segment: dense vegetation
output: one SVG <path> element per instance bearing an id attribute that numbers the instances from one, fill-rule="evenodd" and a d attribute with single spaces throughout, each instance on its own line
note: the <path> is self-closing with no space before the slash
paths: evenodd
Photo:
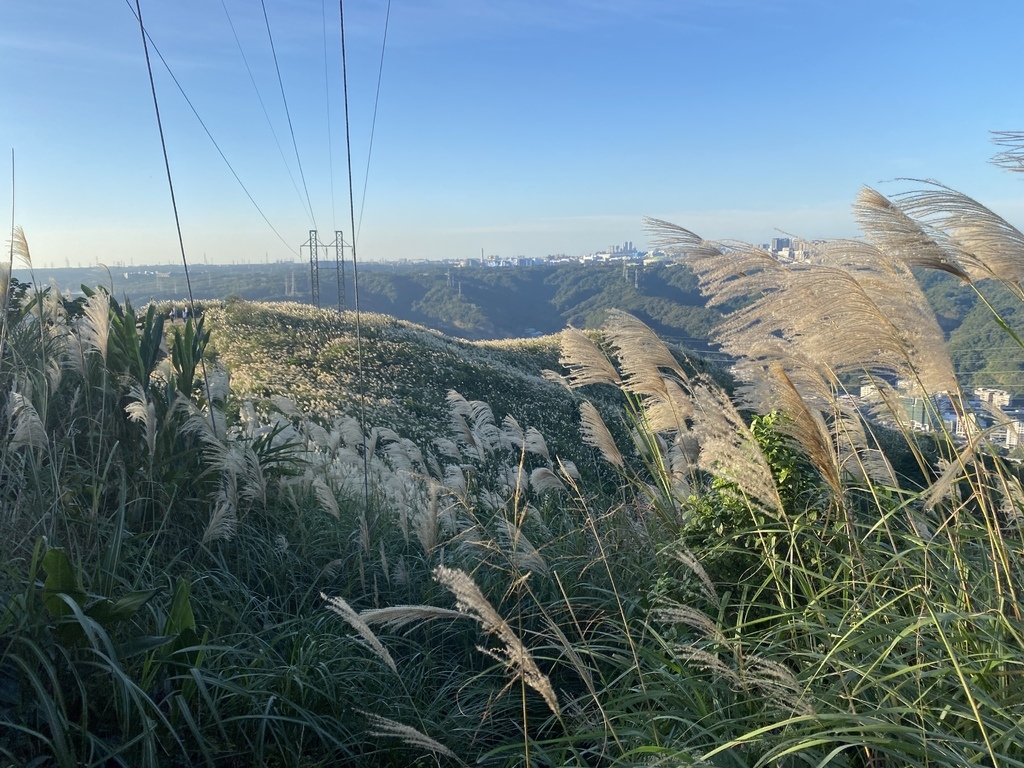
<path id="1" fill-rule="evenodd" d="M 73 303 L 53 289 L 14 291 L 5 278 L 0 360 L 0 525 L 0 755 L 8 765 L 577 765 L 852 766 L 1024 765 L 1024 618 L 1021 614 L 1024 487 L 977 429 L 964 441 L 939 433 L 932 464 L 908 430 L 901 435 L 923 486 L 894 471 L 886 440 L 842 389 L 851 375 L 869 377 L 887 396 L 896 377 L 964 401 L 943 334 L 910 269 L 937 265 L 988 295 L 996 284 L 1023 302 L 1024 259 L 1005 260 L 1008 226 L 974 202 L 939 187 L 894 202 L 865 189 L 856 209 L 868 240 L 823 244 L 820 265 L 783 265 L 758 248 L 710 243 L 665 222 L 651 222 L 655 235 L 682 254 L 710 303 L 737 307 L 716 330 L 716 342 L 737 359 L 735 392 L 670 348 L 636 315 L 604 310 L 600 333 L 565 330 L 555 339 L 473 345 L 383 317 L 354 317 L 292 305 L 216 304 L 183 323 L 96 291 Z M 565 287 L 565 306 L 582 307 L 601 288 Z M 901 423 L 898 398 L 887 397 L 889 418 Z M 1017 338 L 989 312 L 1002 340 Z"/>
<path id="2" fill-rule="evenodd" d="M 439 264 L 386 265 L 368 264 L 360 267 L 360 305 L 363 312 L 382 313 L 467 339 L 516 338 L 557 333 L 569 324 L 582 327 L 599 328 L 608 309 L 621 308 L 636 314 L 665 336 L 696 341 L 700 347 L 720 313 L 705 307 L 693 274 L 682 265 L 630 266 L 625 273 L 621 265 L 571 265 L 497 268 L 468 267 L 460 268 Z M 227 296 L 262 302 L 310 302 L 310 269 L 289 263 L 214 267 L 200 265 L 192 268 L 192 285 L 196 299 L 220 299 Z M 128 296 L 136 305 L 152 301 L 182 301 L 188 290 L 182 268 L 169 267 L 165 273 L 153 269 L 109 272 L 69 269 L 44 273 L 68 289 L 77 289 L 80 282 L 107 284 L 113 296 Z M 337 307 L 337 274 L 324 268 L 321 272 L 321 306 Z M 346 308 L 354 307 L 352 274 L 346 276 Z"/>

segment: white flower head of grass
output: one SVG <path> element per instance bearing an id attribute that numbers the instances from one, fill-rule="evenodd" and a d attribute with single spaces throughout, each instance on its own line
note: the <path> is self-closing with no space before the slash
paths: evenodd
<path id="1" fill-rule="evenodd" d="M 607 462 L 616 467 L 624 467 L 624 460 L 609 430 L 597 409 L 590 401 L 583 401 L 580 406 L 581 422 L 581 434 L 584 443 L 598 449 Z"/>
<path id="2" fill-rule="evenodd" d="M 413 727 L 372 713 L 365 713 L 371 729 L 369 735 L 377 737 L 396 738 L 410 746 L 426 750 L 456 761 L 461 765 L 466 765 L 449 748 Z"/>
<path id="3" fill-rule="evenodd" d="M 607 384 L 617 387 L 621 384 L 621 379 L 617 370 L 608 357 L 586 333 L 571 326 L 561 333 L 561 365 L 568 369 L 569 373 L 563 380 L 571 389 L 597 383 Z"/>
<path id="4" fill-rule="evenodd" d="M 45 448 L 48 440 L 46 431 L 36 409 L 29 398 L 16 391 L 12 391 L 9 395 L 8 404 L 8 420 L 13 426 L 8 445 L 11 451 L 25 447 L 34 450 Z"/>
<path id="5" fill-rule="evenodd" d="M 471 577 L 461 570 L 438 566 L 434 571 L 434 578 L 453 593 L 456 599 L 456 609 L 461 613 L 477 621 L 485 634 L 495 636 L 504 646 L 499 649 L 479 649 L 505 664 L 509 671 L 521 677 L 526 684 L 541 696 L 554 714 L 560 714 L 559 702 L 549 679 L 541 672 L 529 651 L 512 629 L 483 595 Z"/>
<path id="6" fill-rule="evenodd" d="M 226 473 L 222 475 L 214 510 L 203 533 L 202 542 L 206 545 L 218 540 L 229 541 L 236 535 L 238 526 L 237 507 L 237 488 L 235 475 L 231 473 Z"/>
<path id="7" fill-rule="evenodd" d="M 342 597 L 330 597 L 321 592 L 321 598 L 326 601 L 329 609 L 340 616 L 353 628 L 375 655 L 385 663 L 391 671 L 398 675 L 397 667 L 389 652 L 365 621 L 355 612 Z"/>

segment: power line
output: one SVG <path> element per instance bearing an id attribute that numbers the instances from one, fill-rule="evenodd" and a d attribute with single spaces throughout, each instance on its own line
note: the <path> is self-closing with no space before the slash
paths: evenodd
<path id="1" fill-rule="evenodd" d="M 307 202 L 302 199 L 302 195 L 300 191 L 285 157 L 284 152 L 254 76 L 234 26 L 226 5 L 225 0 L 221 0 L 231 30 L 255 91 L 265 117 L 279 151 L 281 158 L 303 209 L 310 218 L 310 222 L 313 223 L 312 211 L 307 206 Z"/>
<path id="2" fill-rule="evenodd" d="M 313 221 L 314 229 L 318 229 L 312 207 L 298 149 L 284 87 L 270 25 L 266 9 L 265 0 L 260 0 L 267 30 L 280 89 L 299 171 L 311 217 Z"/>
<path id="3" fill-rule="evenodd" d="M 296 251 L 271 222 L 262 209 L 255 200 L 222 150 L 186 93 L 149 33 L 145 31 L 146 36 L 171 78 L 220 156 L 248 198 L 266 223 L 280 240 L 295 254 Z M 130 9 L 134 15 L 135 9 L 131 8 L 130 0 L 126 0 Z"/>
<path id="4" fill-rule="evenodd" d="M 142 18 L 140 0 L 135 0 L 136 5 L 135 9 L 143 44 L 147 69 L 155 111 L 174 216 L 176 228 L 182 259 L 192 318 L 196 317 L 194 300 L 178 211 L 171 172 L 157 96 L 147 41 L 148 36 Z M 200 356 L 200 362 L 209 406 L 211 426 L 213 433 L 217 434 L 216 422 L 214 416 L 214 405 L 204 356 Z"/>
<path id="5" fill-rule="evenodd" d="M 327 108 L 326 112 L 330 182 L 332 221 L 332 227 L 337 231 L 333 159 L 333 148 L 331 118 L 331 100 L 328 59 L 326 0 L 322 0 L 322 20 L 324 55 L 324 77 Z"/>
<path id="6" fill-rule="evenodd" d="M 390 14 L 391 0 L 388 0 L 385 21 L 383 38 L 382 42 L 372 120 L 363 189 L 361 200 L 358 230 L 353 233 L 353 241 L 358 237 L 361 227 L 364 212 L 369 173 L 378 108 L 384 61 Z"/>
<path id="7" fill-rule="evenodd" d="M 344 11 L 344 0 L 339 0 L 339 21 L 341 44 L 346 142 L 346 146 L 350 208 L 350 223 L 353 235 L 351 245 L 353 269 L 354 304 L 356 319 L 357 363 L 361 430 L 363 438 L 364 490 L 365 504 L 369 507 L 369 491 L 368 458 L 366 454 L 365 432 L 366 428 L 365 413 L 365 394 L 360 305 L 358 285 L 357 253 L 356 246 L 352 164 L 348 91 L 347 84 L 347 62 L 345 42 Z"/>
<path id="8" fill-rule="evenodd" d="M 5 350 L 8 325 L 8 315 L 11 292 L 11 283 L 13 276 L 13 267 L 14 259 L 16 218 L 15 197 L 15 148 L 11 149 L 11 233 L 9 247 L 9 261 L 7 273 L 8 284 L 5 289 L 4 295 L 0 299 L 3 315 L 0 319 L 0 369 L 2 367 Z"/>

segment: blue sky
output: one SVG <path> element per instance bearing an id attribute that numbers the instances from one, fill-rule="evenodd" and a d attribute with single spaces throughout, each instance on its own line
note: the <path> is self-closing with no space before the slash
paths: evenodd
<path id="1" fill-rule="evenodd" d="M 644 245 L 643 215 L 667 218 L 709 237 L 765 241 L 783 231 L 810 238 L 854 235 L 849 206 L 862 183 L 896 192 L 898 177 L 935 178 L 979 199 L 1019 224 L 1024 223 L 1024 178 L 991 167 L 989 130 L 1024 130 L 1024 108 L 1019 93 L 1024 2 L 899 0 L 393 0 L 369 175 L 367 157 L 386 6 L 381 0 L 348 0 L 345 6 L 359 259 L 429 258 L 591 252 L 627 240 Z M 310 201 L 309 215 L 259 1 L 224 0 L 270 119 L 265 116 L 220 0 L 142 1 L 148 31 L 243 182 L 285 242 L 268 227 L 213 147 L 154 53 L 154 69 L 189 260 L 219 262 L 294 258 L 314 219 L 324 241 L 349 226 L 337 4 L 320 0 L 265 0 Z M 0 1 L 0 175 L 10 178 L 10 148 L 16 151 L 16 212 L 38 265 L 180 262 L 137 21 L 125 0 Z M 0 184 L 0 211 L 11 211 L 10 184 Z"/>

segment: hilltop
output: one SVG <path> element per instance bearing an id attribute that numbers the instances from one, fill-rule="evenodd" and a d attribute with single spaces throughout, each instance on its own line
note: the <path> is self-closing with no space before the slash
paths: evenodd
<path id="1" fill-rule="evenodd" d="M 446 395 L 453 388 L 469 400 L 485 400 L 502 416 L 511 415 L 525 426 L 533 426 L 552 436 L 578 435 L 578 399 L 563 386 L 543 379 L 542 370 L 559 368 L 558 337 L 550 336 L 532 339 L 468 342 L 383 314 L 362 313 L 360 317 L 364 374 L 360 383 L 355 313 L 316 309 L 308 305 L 293 303 L 254 303 L 237 299 L 207 306 L 204 312 L 216 355 L 230 370 L 232 392 L 239 399 L 253 398 L 261 402 L 285 395 L 306 413 L 328 420 L 343 414 L 354 415 L 360 411 L 360 387 L 365 395 L 366 421 L 370 426 L 385 426 L 415 440 L 430 439 L 448 433 Z"/>

